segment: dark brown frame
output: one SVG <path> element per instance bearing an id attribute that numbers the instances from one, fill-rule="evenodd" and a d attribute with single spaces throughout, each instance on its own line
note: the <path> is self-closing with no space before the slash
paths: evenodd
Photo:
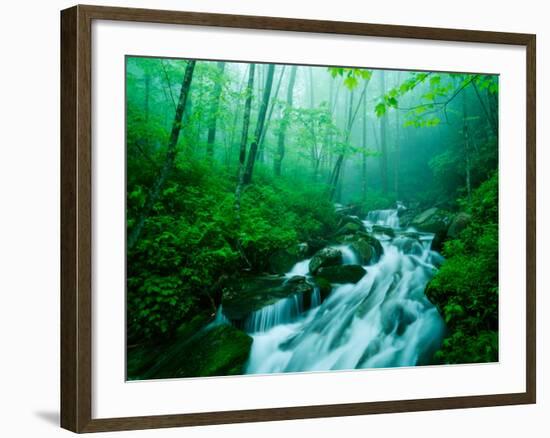
<path id="1" fill-rule="evenodd" d="M 536 119 L 536 36 L 531 34 L 510 33 L 297 19 L 105 7 L 80 5 L 61 11 L 61 426 L 75 432 L 90 432 L 233 423 L 343 416 L 536 403 L 536 398 L 536 159 Z M 92 419 L 92 327 L 91 264 L 92 230 L 91 201 L 92 189 L 91 122 L 91 20 L 110 20 L 304 32 L 501 44 L 525 46 L 527 55 L 526 126 L 527 179 L 526 292 L 527 313 L 526 326 L 526 391 L 522 393 L 357 403 L 330 405 L 133 417 Z"/>

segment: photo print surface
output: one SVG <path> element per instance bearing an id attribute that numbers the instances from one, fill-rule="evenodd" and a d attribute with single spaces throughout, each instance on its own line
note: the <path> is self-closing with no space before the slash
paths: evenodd
<path id="1" fill-rule="evenodd" d="M 343 370 L 498 362 L 498 75 L 466 73 L 254 63 L 126 56 L 126 264 L 127 380 L 137 380 Z"/>

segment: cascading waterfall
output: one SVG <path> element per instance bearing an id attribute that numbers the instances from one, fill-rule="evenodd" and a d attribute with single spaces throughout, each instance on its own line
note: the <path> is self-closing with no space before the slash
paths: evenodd
<path id="1" fill-rule="evenodd" d="M 391 209 L 387 210 L 377 210 L 369 212 L 364 223 L 369 229 L 373 225 L 379 225 L 389 227 L 395 229 L 399 228 L 399 221 L 398 210 L 396 209 L 394 210 Z"/>
<path id="2" fill-rule="evenodd" d="M 293 295 L 289 297 L 278 301 L 277 302 L 252 313 L 247 319 L 243 328 L 248 332 L 253 333 L 260 332 L 264 332 L 278 325 L 289 323 L 297 318 L 303 311 L 302 295 Z"/>
<path id="3" fill-rule="evenodd" d="M 368 273 L 356 284 L 335 285 L 330 295 L 322 303 L 317 287 L 312 295 L 311 308 L 305 312 L 296 301 L 297 296 L 287 298 L 251 314 L 244 327 L 254 339 L 246 373 L 271 373 L 421 365 L 429 362 L 433 354 L 439 347 L 445 331 L 445 326 L 437 310 L 424 295 L 425 286 L 435 273 L 435 266 L 443 260 L 439 254 L 431 250 L 432 234 L 418 232 L 415 237 L 411 237 L 410 229 L 406 234 L 400 230 L 397 210 L 370 211 L 365 221 L 366 226 L 379 225 L 394 228 L 397 237 L 390 239 L 380 239 L 385 253 L 375 264 L 364 267 Z M 309 260 L 304 260 L 294 266 L 286 277 L 307 274 Z M 346 246 L 340 246 L 345 264 L 358 263 L 355 254 Z"/>

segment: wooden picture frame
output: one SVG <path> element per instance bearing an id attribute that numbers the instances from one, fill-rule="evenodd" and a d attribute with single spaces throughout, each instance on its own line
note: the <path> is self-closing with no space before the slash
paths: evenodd
<path id="1" fill-rule="evenodd" d="M 536 197 L 536 154 L 535 150 L 536 128 L 536 35 L 526 34 L 310 20 L 282 18 L 89 6 L 78 6 L 61 11 L 61 427 L 76 432 L 91 432 L 282 420 L 463 408 L 536 403 L 536 249 L 535 245 Z M 92 60 L 92 24 L 93 20 L 106 20 L 300 32 L 483 43 L 524 46 L 526 50 L 526 121 L 527 201 L 526 270 L 526 391 L 519 393 L 341 404 L 166 415 L 93 419 L 92 414 L 92 203 L 92 97 L 91 82 Z"/>

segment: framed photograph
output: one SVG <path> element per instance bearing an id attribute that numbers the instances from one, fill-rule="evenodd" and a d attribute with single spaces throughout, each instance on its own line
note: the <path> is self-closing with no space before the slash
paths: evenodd
<path id="1" fill-rule="evenodd" d="M 535 35 L 481 31 L 88 6 L 76 6 L 61 12 L 61 426 L 76 433 L 536 403 L 535 302 Z"/>

